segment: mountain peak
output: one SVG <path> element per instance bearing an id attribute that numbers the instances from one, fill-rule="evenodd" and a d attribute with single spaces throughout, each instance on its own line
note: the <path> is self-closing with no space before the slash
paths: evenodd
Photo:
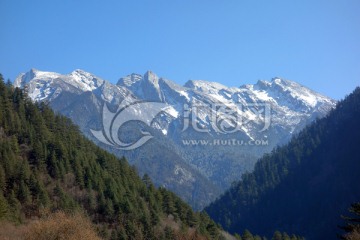
<path id="1" fill-rule="evenodd" d="M 76 69 L 69 74 L 67 75 L 72 76 L 77 76 L 81 77 L 82 76 L 88 78 L 97 78 L 96 76 L 90 73 L 80 69 Z"/>
<path id="2" fill-rule="evenodd" d="M 301 109 L 307 109 L 316 107 L 320 103 L 325 103 L 325 102 L 334 107 L 336 102 L 333 100 L 304 86 L 296 82 L 278 77 L 274 77 L 269 81 L 259 80 L 253 87 L 254 90 L 267 92 L 268 95 L 275 99 L 282 99 L 282 104 L 287 105 L 293 105 Z"/>
<path id="3" fill-rule="evenodd" d="M 279 83 L 285 80 L 279 77 L 273 77 L 271 80 L 272 82 Z"/>
<path id="4" fill-rule="evenodd" d="M 90 73 L 88 72 L 87 72 L 81 69 L 76 69 L 70 73 L 73 74 L 85 74 L 83 75 L 88 74 Z"/>
<path id="5" fill-rule="evenodd" d="M 145 72 L 144 75 L 133 73 L 124 77 L 122 77 L 118 80 L 117 85 L 128 87 L 133 86 L 133 87 L 137 87 L 137 84 L 140 84 L 140 82 L 149 82 L 154 85 L 158 85 L 159 78 L 155 73 L 150 70 L 149 70 Z"/>
<path id="6" fill-rule="evenodd" d="M 92 91 L 101 86 L 104 82 L 104 80 L 90 73 L 80 69 L 77 69 L 72 72 L 69 74 L 65 76 L 69 77 L 67 79 L 68 83 L 81 89 L 84 91 Z"/>
<path id="7" fill-rule="evenodd" d="M 37 74 L 35 73 L 40 72 L 40 70 L 33 68 L 32 67 L 28 73 Z"/>
<path id="8" fill-rule="evenodd" d="M 15 79 L 14 84 L 15 87 L 22 87 L 34 79 L 41 79 L 45 81 L 49 81 L 58 77 L 61 76 L 60 74 L 53 72 L 40 71 L 40 70 L 33 68 L 31 68 L 28 72 L 22 73 Z"/>
<path id="9" fill-rule="evenodd" d="M 144 80 L 146 80 L 153 83 L 153 84 L 157 84 L 159 79 L 159 77 L 153 72 L 149 70 L 144 74 Z"/>
<path id="10" fill-rule="evenodd" d="M 149 70 L 143 75 L 143 76 L 139 74 L 134 73 L 125 77 L 120 78 L 118 82 L 117 83 L 118 86 L 121 86 L 127 88 L 134 93 L 137 97 L 151 101 L 161 101 L 163 100 L 162 95 L 160 89 L 159 82 L 160 78 L 153 72 Z"/>
<path id="11" fill-rule="evenodd" d="M 211 90 L 217 90 L 228 89 L 228 87 L 216 82 L 211 82 L 203 80 L 188 80 L 183 86 L 191 89 L 205 92 L 209 92 Z"/>
<path id="12" fill-rule="evenodd" d="M 129 87 L 138 82 L 142 80 L 143 78 L 143 76 L 139 74 L 135 73 L 133 73 L 124 77 L 121 77 L 118 81 L 116 85 L 120 86 Z"/>
<path id="13" fill-rule="evenodd" d="M 46 99 L 52 95 L 59 84 L 63 87 L 66 85 L 70 85 L 76 89 L 80 90 L 81 92 L 92 91 L 96 89 L 102 85 L 105 81 L 101 79 L 90 73 L 80 69 L 77 69 L 70 73 L 66 75 L 59 74 L 59 73 L 43 71 L 33 68 L 26 73 L 22 73 L 18 76 L 14 82 L 14 86 L 21 88 L 28 84 L 32 95 L 31 96 L 33 99 L 40 100 Z"/>

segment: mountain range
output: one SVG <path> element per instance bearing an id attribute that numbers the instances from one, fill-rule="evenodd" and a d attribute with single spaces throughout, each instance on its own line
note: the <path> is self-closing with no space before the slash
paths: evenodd
<path id="1" fill-rule="evenodd" d="M 246 84 L 239 87 L 228 87 L 218 83 L 201 80 L 190 80 L 182 86 L 148 71 L 144 75 L 133 74 L 120 78 L 116 85 L 82 70 L 76 70 L 67 75 L 30 69 L 30 71 L 19 75 L 13 86 L 24 88 L 33 101 L 47 102 L 56 111 L 72 119 L 86 136 L 103 148 L 119 156 L 124 156 L 136 167 L 140 174 L 148 174 L 157 186 L 163 186 L 175 192 L 196 209 L 201 209 L 217 197 L 244 173 L 252 170 L 256 162 L 263 154 L 271 151 L 274 147 L 287 143 L 291 137 L 317 118 L 323 117 L 336 106 L 336 101 L 313 91 L 295 82 L 276 77 L 269 81 L 260 80 L 255 84 Z M 152 138 L 141 146 L 130 151 L 107 143 L 93 132 L 106 133 L 104 113 L 108 113 L 115 118 L 124 109 L 118 108 L 129 103 L 148 103 L 145 108 L 137 105 L 127 112 L 127 117 L 134 120 L 141 119 L 143 121 L 129 121 L 113 133 L 123 142 L 132 143 L 146 134 Z M 154 115 L 148 114 L 155 111 L 156 103 L 162 103 L 161 113 Z"/>

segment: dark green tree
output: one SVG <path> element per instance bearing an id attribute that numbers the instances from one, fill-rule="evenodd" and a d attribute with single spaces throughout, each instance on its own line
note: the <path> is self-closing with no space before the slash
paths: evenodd
<path id="1" fill-rule="evenodd" d="M 273 240 L 282 240 L 283 238 L 283 236 L 280 231 L 275 231 L 273 236 L 272 239 Z"/>
<path id="2" fill-rule="evenodd" d="M 350 214 L 350 216 L 343 216 L 342 218 L 346 221 L 346 225 L 339 227 L 345 231 L 345 234 L 341 235 L 340 238 L 345 240 L 360 239 L 360 202 L 358 202 L 352 204 L 349 210 Z"/>
<path id="3" fill-rule="evenodd" d="M 253 235 L 249 230 L 245 229 L 243 233 L 242 238 L 244 240 L 254 240 L 254 236 Z"/>
<path id="4" fill-rule="evenodd" d="M 4 196 L 3 195 L 2 191 L 0 189 L 0 220 L 6 219 L 8 214 L 8 204 Z"/>

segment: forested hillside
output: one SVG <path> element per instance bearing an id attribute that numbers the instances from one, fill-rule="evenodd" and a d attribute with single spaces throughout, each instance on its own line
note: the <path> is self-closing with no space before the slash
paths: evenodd
<path id="1" fill-rule="evenodd" d="M 346 214 L 348 208 L 351 204 L 360 200 L 360 114 L 360 88 L 356 88 L 354 92 L 338 103 L 337 107 L 326 117 L 317 121 L 302 131 L 286 145 L 273 150 L 271 154 L 266 155 L 259 160 L 253 172 L 244 175 L 241 181 L 234 185 L 221 197 L 206 209 L 210 216 L 222 225 L 225 229 L 236 232 L 246 228 L 261 234 L 268 235 L 275 229 L 282 231 L 293 232 L 304 236 L 308 239 L 336 239 L 337 233 L 341 232 L 337 226 L 341 224 L 340 216 Z"/>
<path id="2" fill-rule="evenodd" d="M 24 92 L 18 88 L 14 89 L 10 83 L 5 84 L 0 74 L 0 220 L 3 227 L 4 222 L 22 224 L 42 217 L 44 212 L 54 212 L 60 210 L 66 213 L 78 212 L 83 213 L 89 218 L 96 227 L 98 235 L 106 239 L 222 239 L 220 228 L 204 213 L 196 213 L 176 195 L 164 189 L 156 189 L 148 177 L 139 178 L 135 169 L 128 165 L 125 159 L 119 159 L 101 149 L 81 135 L 77 127 L 67 118 L 54 114 L 52 110 L 44 104 L 36 104 L 29 100 Z"/>

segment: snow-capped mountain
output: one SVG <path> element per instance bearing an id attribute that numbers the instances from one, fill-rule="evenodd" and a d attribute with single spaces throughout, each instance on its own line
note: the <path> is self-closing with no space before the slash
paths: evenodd
<path id="1" fill-rule="evenodd" d="M 52 72 L 47 72 L 31 69 L 29 72 L 20 74 L 14 82 L 14 86 L 19 87 L 23 87 L 27 86 L 27 90 L 30 97 L 35 101 L 50 101 L 58 97 L 63 92 L 68 92 L 78 94 L 86 92 L 97 92 L 101 91 L 100 95 L 106 102 L 112 102 L 117 95 L 123 95 L 129 94 L 126 88 L 114 85 L 92 74 L 79 69 L 75 70 L 69 74 L 65 75 Z"/>
<path id="2" fill-rule="evenodd" d="M 266 103 L 272 106 L 272 121 L 273 125 L 287 126 L 294 131 L 300 126 L 296 125 L 306 118 L 313 119 L 318 116 L 322 116 L 335 106 L 335 101 L 313 91 L 297 83 L 279 78 L 274 78 L 270 81 L 259 80 L 255 85 L 244 85 L 240 87 L 227 87 L 218 83 L 199 80 L 190 80 L 183 86 L 178 85 L 171 81 L 157 77 L 153 72 L 148 72 L 143 76 L 137 74 L 133 74 L 123 78 L 118 81 L 117 86 L 124 87 L 130 90 L 140 99 L 148 101 L 155 101 L 164 102 L 172 106 L 180 113 L 184 112 L 183 106 L 191 106 L 196 102 L 210 105 L 214 103 L 227 106 L 245 115 L 255 115 L 250 111 L 244 111 L 238 108 L 255 103 Z M 199 113 L 196 115 L 197 121 L 201 121 L 210 128 L 214 124 L 207 114 L 202 115 Z M 252 132 L 245 128 L 241 130 L 251 138 Z M 249 118 L 255 118 L 255 116 L 246 116 Z"/>
<path id="3" fill-rule="evenodd" d="M 199 80 L 190 80 L 183 86 L 158 76 L 149 71 L 143 75 L 133 74 L 120 78 L 116 85 L 84 71 L 76 70 L 67 75 L 33 70 L 19 76 L 13 84 L 17 87 L 26 87 L 30 97 L 36 101 L 48 101 L 55 110 L 71 118 L 88 137 L 119 156 L 125 155 L 138 169 L 140 173 L 148 173 L 158 185 L 162 185 L 176 192 L 196 208 L 200 209 L 221 193 L 220 189 L 228 188 L 234 180 L 240 179 L 241 174 L 252 169 L 257 159 L 277 145 L 285 143 L 297 132 L 314 119 L 324 116 L 335 106 L 336 102 L 297 83 L 279 78 L 274 78 L 270 81 L 261 80 L 256 83 L 235 87 L 228 87 L 218 83 Z M 129 140 L 140 136 L 144 129 L 154 137 L 141 147 L 132 151 L 125 151 L 100 143 L 90 130 L 101 130 L 103 126 L 102 110 L 105 102 L 111 111 L 116 111 L 123 101 L 128 101 L 129 95 L 133 102 L 163 103 L 163 111 L 152 119 L 146 119 L 148 126 L 134 121 L 116 133 Z M 133 119 L 146 118 L 145 113 L 152 109 L 142 109 L 140 105 L 128 113 Z M 153 106 L 148 104 L 146 108 Z"/>
<path id="4" fill-rule="evenodd" d="M 144 76 L 133 74 L 120 79 L 116 85 L 129 89 L 140 99 L 147 101 L 161 101 L 174 107 L 175 111 L 179 113 L 177 118 L 170 118 L 168 122 L 162 125 L 165 129 L 160 129 L 174 144 L 178 153 L 190 164 L 220 187 L 228 187 L 232 181 L 237 180 L 244 171 L 251 170 L 257 158 L 277 145 L 285 143 L 289 140 L 292 134 L 298 132 L 308 123 L 319 117 L 324 116 L 329 110 L 335 106 L 335 101 L 311 90 L 295 82 L 278 78 L 274 78 L 270 81 L 259 80 L 254 86 L 250 84 L 239 87 L 228 87 L 218 83 L 199 80 L 190 80 L 183 87 L 167 79 L 157 77 L 154 73 L 148 72 Z M 261 141 L 266 144 L 259 146 L 248 146 L 254 141 Z M 268 110 L 268 126 L 266 126 L 265 115 Z M 236 144 L 240 141 L 244 141 L 242 145 Z M 265 126 L 266 130 L 262 131 Z"/>

